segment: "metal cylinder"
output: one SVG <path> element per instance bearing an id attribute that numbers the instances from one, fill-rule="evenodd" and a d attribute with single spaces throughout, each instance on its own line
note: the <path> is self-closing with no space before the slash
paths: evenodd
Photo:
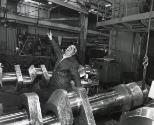
<path id="1" fill-rule="evenodd" d="M 73 92 L 69 93 L 68 92 L 68 97 L 70 101 L 70 105 L 73 111 L 73 112 L 79 110 L 80 107 L 82 103 L 81 104 L 81 99 L 78 95 L 77 93 Z"/>
<path id="2" fill-rule="evenodd" d="M 2 81 L 3 85 L 6 85 L 10 83 L 11 82 L 17 82 L 17 77 L 15 72 L 7 72 L 9 73 L 4 73 L 2 77 Z M 23 82 L 24 86 L 26 84 L 31 84 L 32 81 L 30 77 L 25 75 L 23 75 Z"/>
<path id="3" fill-rule="evenodd" d="M 96 113 L 100 113 L 105 115 L 107 113 L 112 112 L 116 112 L 127 111 L 133 108 L 134 107 L 142 105 L 144 100 L 144 95 L 145 95 L 149 92 L 148 91 L 144 91 L 144 94 L 138 84 L 134 82 L 132 83 L 126 84 L 122 84 L 115 87 L 112 91 L 105 93 L 98 94 L 92 97 L 89 97 L 89 100 L 94 114 Z M 71 106 L 73 110 L 74 111 L 78 110 L 82 104 L 81 105 L 81 100 L 78 96 L 78 95 L 74 93 L 69 93 L 71 94 L 68 94 L 70 101 Z"/>
<path id="4" fill-rule="evenodd" d="M 140 87 L 139 87 L 137 83 L 133 82 L 134 83 L 130 83 L 125 85 L 124 84 L 120 85 L 115 88 L 116 90 L 119 94 L 118 99 L 117 97 L 118 102 L 120 102 L 122 106 L 122 111 L 128 111 L 134 107 L 142 105 L 144 100 L 144 96 L 142 91 Z M 148 93 L 143 93 L 146 94 Z"/>
<path id="5" fill-rule="evenodd" d="M 123 84 L 116 86 L 112 92 L 104 93 L 96 96 L 96 99 L 95 97 L 91 97 L 89 100 L 94 114 L 96 113 L 100 113 L 105 115 L 107 113 L 112 112 L 116 112 L 127 111 L 133 108 L 134 107 L 142 105 L 144 100 L 144 96 L 142 91 L 138 84 L 134 82 L 134 83 L 127 84 Z M 148 93 L 143 93 L 146 94 Z"/>
<path id="6" fill-rule="evenodd" d="M 12 82 L 17 81 L 17 77 L 15 72 L 11 72 L 7 73 L 4 73 L 2 79 L 3 84 L 5 82 Z"/>

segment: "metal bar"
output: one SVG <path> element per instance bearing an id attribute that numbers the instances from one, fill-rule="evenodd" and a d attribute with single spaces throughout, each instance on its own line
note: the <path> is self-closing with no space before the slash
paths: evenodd
<path id="1" fill-rule="evenodd" d="M 79 18 L 75 17 L 69 17 L 65 18 L 52 18 L 47 20 L 54 21 L 67 21 L 65 20 L 70 21 L 76 21 L 77 20 L 78 22 Z"/>

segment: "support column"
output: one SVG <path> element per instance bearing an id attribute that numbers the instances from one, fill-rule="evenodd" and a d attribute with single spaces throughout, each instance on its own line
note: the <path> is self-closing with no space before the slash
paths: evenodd
<path id="1" fill-rule="evenodd" d="M 5 16 L 6 18 L 6 12 L 7 4 L 7 0 L 0 0 L 0 17 L 4 18 Z"/>
<path id="2" fill-rule="evenodd" d="M 85 63 L 85 53 L 86 49 L 87 37 L 88 21 L 88 15 L 81 13 L 80 16 L 80 25 L 81 29 L 80 33 L 79 48 L 79 58 L 83 66 Z"/>

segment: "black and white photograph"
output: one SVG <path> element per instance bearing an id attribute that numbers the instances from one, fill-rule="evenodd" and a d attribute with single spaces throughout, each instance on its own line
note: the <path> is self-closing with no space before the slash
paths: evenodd
<path id="1" fill-rule="evenodd" d="M 0 125 L 154 125 L 154 40 L 154 0 L 0 0 Z"/>

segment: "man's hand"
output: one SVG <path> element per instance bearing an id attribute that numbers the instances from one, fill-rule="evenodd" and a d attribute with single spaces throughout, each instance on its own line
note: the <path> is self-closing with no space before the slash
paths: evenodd
<path id="1" fill-rule="evenodd" d="M 52 40 L 53 39 L 51 31 L 48 33 L 47 34 L 50 40 Z"/>

